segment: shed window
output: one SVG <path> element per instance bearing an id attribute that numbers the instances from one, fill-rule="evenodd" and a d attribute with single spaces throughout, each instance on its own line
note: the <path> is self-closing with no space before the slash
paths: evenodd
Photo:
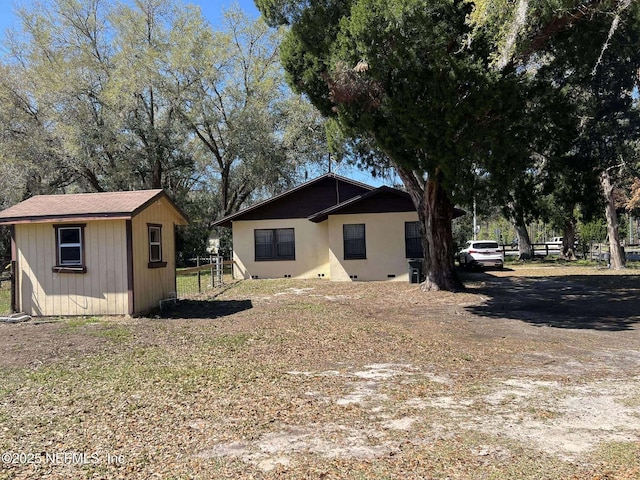
<path id="1" fill-rule="evenodd" d="M 55 225 L 56 251 L 56 264 L 53 268 L 54 271 L 60 273 L 82 273 L 86 272 L 85 262 L 84 231 L 84 225 Z"/>
<path id="2" fill-rule="evenodd" d="M 163 262 L 162 251 L 162 225 L 149 224 L 148 227 L 149 251 L 149 261 L 148 268 L 155 268 L 167 266 L 167 262 Z"/>
<path id="3" fill-rule="evenodd" d="M 255 261 L 261 261 L 284 260 L 295 260 L 295 234 L 293 228 L 283 228 L 279 229 L 258 229 L 254 230 L 255 249 Z"/>
<path id="4" fill-rule="evenodd" d="M 424 258 L 419 222 L 405 222 L 405 246 L 406 258 Z"/>
<path id="5" fill-rule="evenodd" d="M 355 259 L 366 259 L 365 225 L 366 224 L 344 224 L 343 227 L 344 255 L 344 260 Z"/>

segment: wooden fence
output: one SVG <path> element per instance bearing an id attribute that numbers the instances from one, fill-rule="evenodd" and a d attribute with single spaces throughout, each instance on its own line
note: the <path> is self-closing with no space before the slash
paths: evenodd
<path id="1" fill-rule="evenodd" d="M 581 246 L 576 247 L 575 253 L 578 257 L 596 261 L 608 260 L 609 250 L 609 245 L 604 243 L 587 245 L 586 249 Z M 534 256 L 539 258 L 557 256 L 561 255 L 562 249 L 562 244 L 556 244 L 536 243 L 532 245 L 534 252 Z M 625 254 L 628 261 L 640 261 L 640 245 L 634 244 L 625 246 Z M 519 254 L 517 245 L 507 244 L 502 244 L 501 247 L 506 258 L 510 256 L 516 256 Z"/>
<path id="2" fill-rule="evenodd" d="M 536 243 L 531 245 L 534 251 L 534 256 L 543 257 L 555 255 L 559 255 L 562 249 L 562 245 L 551 244 L 541 243 Z M 509 244 L 502 244 L 501 247 L 506 257 L 515 255 L 516 257 L 519 253 L 517 245 Z"/>
<path id="3" fill-rule="evenodd" d="M 177 294 L 178 298 L 183 298 L 190 295 L 202 294 L 210 290 L 218 288 L 224 285 L 226 275 L 228 279 L 231 274 L 232 264 L 232 260 L 225 260 L 221 257 L 209 256 L 211 257 L 196 257 L 196 266 L 176 269 L 176 274 Z"/>

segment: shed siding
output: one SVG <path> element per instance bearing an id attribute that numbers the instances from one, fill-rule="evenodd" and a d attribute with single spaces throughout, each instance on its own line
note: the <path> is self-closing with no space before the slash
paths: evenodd
<path id="1" fill-rule="evenodd" d="M 408 281 L 408 264 L 405 255 L 405 222 L 418 221 L 418 216 L 416 212 L 399 212 L 395 213 L 375 213 L 344 215 L 331 215 L 328 220 L 329 242 L 329 256 L 331 280 L 338 281 L 361 281 L 379 280 Z M 343 224 L 365 224 L 366 259 L 358 260 L 344 260 Z M 351 276 L 358 276 L 352 280 Z"/>
<path id="2" fill-rule="evenodd" d="M 234 278 L 247 279 L 256 276 L 260 278 L 280 278 L 290 274 L 292 278 L 320 278 L 329 279 L 329 266 L 327 222 L 313 223 L 305 219 L 283 219 L 277 220 L 233 221 L 233 242 Z M 293 228 L 295 237 L 295 260 L 265 261 L 255 261 L 254 230 L 259 229 L 272 229 L 275 228 Z"/>
<path id="3" fill-rule="evenodd" d="M 160 198 L 132 219 L 133 254 L 134 306 L 135 313 L 145 312 L 157 307 L 159 300 L 169 297 L 170 293 L 176 291 L 175 278 L 175 226 L 180 220 L 166 199 Z M 149 255 L 148 224 L 162 225 L 162 260 L 168 264 L 164 267 L 158 268 L 149 268 Z"/>
<path id="4" fill-rule="evenodd" d="M 49 316 L 66 315 L 127 314 L 126 255 L 125 222 L 121 220 L 108 220 L 106 221 L 88 222 L 84 230 L 85 238 L 85 256 L 87 272 L 83 274 L 67 273 L 56 273 L 51 270 L 56 263 L 55 240 L 55 230 L 51 223 L 18 224 L 15 228 L 17 249 L 19 297 L 18 309 L 28 314 Z"/>

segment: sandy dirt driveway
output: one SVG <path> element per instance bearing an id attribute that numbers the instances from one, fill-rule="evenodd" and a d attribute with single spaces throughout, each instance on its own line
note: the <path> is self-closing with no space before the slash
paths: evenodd
<path id="1" fill-rule="evenodd" d="M 460 293 L 420 293 L 414 285 L 378 282 L 341 284 L 324 281 L 267 280 L 238 282 L 212 294 L 182 302 L 175 309 L 155 318 L 64 319 L 40 324 L 0 325 L 0 447 L 5 452 L 90 451 L 97 455 L 95 465 L 0 465 L 0 478 L 203 478 L 628 479 L 640 479 L 640 275 L 631 270 L 621 274 L 591 268 L 527 267 L 485 272 L 462 272 L 467 289 Z M 123 456 L 123 463 L 105 463 L 106 453 Z"/>
<path id="2" fill-rule="evenodd" d="M 640 277 L 634 274 L 614 274 L 606 270 L 584 271 L 580 269 L 517 268 L 502 272 L 471 275 L 469 289 L 480 296 L 477 303 L 465 306 L 463 314 L 472 316 L 469 334 L 494 341 L 501 336 L 505 341 L 518 339 L 535 347 L 523 350 L 511 363 L 500 368 L 500 380 L 496 375 L 488 394 L 468 401 L 482 401 L 492 414 L 471 420 L 469 425 L 536 444 L 542 450 L 561 457 L 576 459 L 605 442 L 638 442 L 640 438 L 640 294 Z"/>

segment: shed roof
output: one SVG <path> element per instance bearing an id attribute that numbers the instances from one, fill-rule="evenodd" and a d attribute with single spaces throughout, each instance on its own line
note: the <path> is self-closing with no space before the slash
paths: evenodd
<path id="1" fill-rule="evenodd" d="M 188 220 L 187 216 L 168 196 L 162 189 L 133 191 L 70 194 L 54 195 L 41 195 L 32 197 L 26 200 L 0 212 L 0 224 L 8 224 L 74 220 L 125 219 L 130 219 L 155 201 L 165 197 L 180 219 L 186 224 Z"/>

